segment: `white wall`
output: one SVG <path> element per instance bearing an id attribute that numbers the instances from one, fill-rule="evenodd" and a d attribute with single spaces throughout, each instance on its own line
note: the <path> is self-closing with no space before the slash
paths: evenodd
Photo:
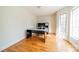
<path id="1" fill-rule="evenodd" d="M 51 24 L 51 32 L 56 34 L 56 13 L 54 13 L 51 17 L 51 22 L 50 20 Z"/>
<path id="2" fill-rule="evenodd" d="M 30 28 L 32 27 L 35 26 L 36 23 L 36 17 L 32 14 L 30 12 L 28 12 L 27 8 L 24 7 L 0 7 L 2 10 L 0 10 L 0 12 L 2 12 L 2 14 L 0 13 L 1 16 L 0 16 L 0 20 L 1 22 L 0 23 L 4 23 L 2 25 L 0 25 L 0 28 L 2 28 L 3 27 L 3 31 L 0 30 L 3 33 L 3 38 L 2 39 L 0 38 L 0 50 L 6 49 L 5 48 L 9 47 L 11 45 L 19 41 L 25 37 L 25 31 L 27 28 Z M 1 20 L 3 20 L 1 21 Z M 2 21 L 4 21 L 2 22 Z M 2 16 L 2 17 L 1 17 Z M 0 36 L 1 36 L 1 35 Z"/>
<path id="3" fill-rule="evenodd" d="M 3 25 L 2 14 L 3 16 L 2 11 L 2 6 L 0 9 L 0 42 L 2 38 L 3 40 Z"/>
<path id="4" fill-rule="evenodd" d="M 39 21 L 36 21 L 42 23 L 45 22 L 49 22 L 50 16 L 37 16 L 37 20 Z"/>

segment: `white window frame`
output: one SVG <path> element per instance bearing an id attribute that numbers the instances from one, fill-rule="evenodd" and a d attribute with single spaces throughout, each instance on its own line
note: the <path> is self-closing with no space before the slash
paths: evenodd
<path id="1" fill-rule="evenodd" d="M 78 8 L 79 8 L 79 7 L 75 7 L 73 7 L 71 11 L 70 23 L 70 31 L 69 35 L 70 33 L 70 39 L 72 39 L 71 36 L 71 34 L 73 35 L 73 33 L 72 33 L 71 32 L 73 32 L 73 27 L 72 29 L 71 28 L 71 24 L 72 22 L 72 27 L 73 25 L 73 14 L 74 10 L 76 10 Z M 77 40 L 76 38 L 75 40 Z M 71 20 L 72 20 L 72 21 L 71 21 Z"/>

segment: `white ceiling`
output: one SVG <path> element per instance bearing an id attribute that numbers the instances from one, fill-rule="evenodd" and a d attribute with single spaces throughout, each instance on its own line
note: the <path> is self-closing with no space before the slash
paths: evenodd
<path id="1" fill-rule="evenodd" d="M 39 8 L 36 6 L 30 6 L 28 7 L 29 11 L 38 16 L 45 15 L 50 15 L 54 13 L 64 7 L 65 6 L 42 6 Z"/>

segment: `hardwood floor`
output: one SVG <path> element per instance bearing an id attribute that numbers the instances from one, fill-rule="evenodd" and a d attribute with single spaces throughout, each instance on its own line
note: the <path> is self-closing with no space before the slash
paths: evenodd
<path id="1" fill-rule="evenodd" d="M 4 50 L 5 51 L 18 52 L 42 52 L 46 51 L 44 52 L 48 51 L 43 38 L 41 38 L 33 36 L 34 37 L 32 37 L 28 39 L 24 39 L 21 41 L 10 47 Z"/>
<path id="2" fill-rule="evenodd" d="M 71 44 L 66 41 L 67 40 L 61 41 L 65 44 L 62 46 L 61 44 L 60 49 L 57 45 L 57 40 L 55 36 L 56 35 L 51 34 L 47 34 L 49 35 L 46 35 L 46 38 L 44 43 L 44 39 L 39 37 L 34 36 L 28 39 L 24 39 L 21 41 L 8 48 L 3 51 L 6 52 L 58 52 L 56 51 L 61 52 L 61 51 L 68 52 L 75 52 L 76 50 L 77 49 L 73 48 Z"/>

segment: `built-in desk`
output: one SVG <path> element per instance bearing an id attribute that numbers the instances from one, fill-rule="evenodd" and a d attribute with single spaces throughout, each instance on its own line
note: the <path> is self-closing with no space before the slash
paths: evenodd
<path id="1" fill-rule="evenodd" d="M 49 32 L 45 29 L 27 29 L 26 32 L 26 37 L 28 38 L 32 36 L 32 33 L 35 33 L 39 35 L 40 34 L 44 34 L 44 40 L 45 38 L 45 34 Z"/>

